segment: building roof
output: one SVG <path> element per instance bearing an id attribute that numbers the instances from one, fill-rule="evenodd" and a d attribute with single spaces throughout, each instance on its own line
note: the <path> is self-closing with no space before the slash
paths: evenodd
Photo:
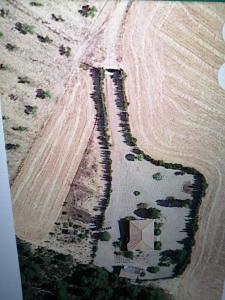
<path id="1" fill-rule="evenodd" d="M 146 220 L 131 220 L 130 223 L 130 240 L 128 244 L 128 249 L 129 251 L 136 250 L 146 251 L 150 250 L 154 250 L 154 220 L 148 219 L 144 219 Z"/>

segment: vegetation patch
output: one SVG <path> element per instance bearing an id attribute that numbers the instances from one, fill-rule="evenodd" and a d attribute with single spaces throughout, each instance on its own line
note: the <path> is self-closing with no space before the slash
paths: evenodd
<path id="1" fill-rule="evenodd" d="M 0 32 L 0 37 L 1 39 L 4 35 L 3 32 Z"/>
<path id="2" fill-rule="evenodd" d="M 10 66 L 7 64 L 5 64 L 1 63 L 0 66 L 0 70 L 6 71 L 7 69 L 9 71 L 10 70 Z"/>
<path id="3" fill-rule="evenodd" d="M 139 196 L 140 194 L 140 192 L 139 191 L 135 191 L 132 193 L 136 196 Z"/>
<path id="4" fill-rule="evenodd" d="M 53 17 L 51 18 L 57 22 L 64 22 L 65 21 L 63 17 L 60 15 L 56 16 L 55 14 L 50 15 Z"/>
<path id="5" fill-rule="evenodd" d="M 30 77 L 24 76 L 19 76 L 18 79 L 18 83 L 26 84 L 30 84 L 31 82 L 32 81 L 28 78 Z"/>
<path id="6" fill-rule="evenodd" d="M 35 7 L 39 7 L 43 6 L 43 4 L 39 2 L 33 1 L 29 3 L 31 4 L 30 5 Z"/>
<path id="7" fill-rule="evenodd" d="M 47 98 L 51 98 L 51 94 L 49 90 L 37 89 L 36 92 L 36 97 L 39 98 L 43 99 Z"/>
<path id="8" fill-rule="evenodd" d="M 147 271 L 150 273 L 156 273 L 160 271 L 160 267 L 158 266 L 149 266 L 151 267 L 147 267 Z"/>
<path id="9" fill-rule="evenodd" d="M 158 205 L 166 207 L 174 207 L 187 208 L 191 208 L 192 202 L 192 200 L 191 199 L 179 200 L 181 199 L 176 199 L 173 197 L 168 197 L 164 200 L 158 200 L 156 201 Z"/>
<path id="10" fill-rule="evenodd" d="M 61 45 L 59 49 L 60 56 L 61 55 L 65 55 L 66 57 L 70 57 L 71 55 L 71 48 L 67 46 L 66 47 L 63 45 Z"/>
<path id="11" fill-rule="evenodd" d="M 19 49 L 19 47 L 13 44 L 7 43 L 5 47 L 6 47 L 7 50 L 11 52 L 15 51 Z"/>
<path id="12" fill-rule="evenodd" d="M 85 17 L 89 17 L 94 18 L 97 12 L 97 8 L 94 6 L 91 7 L 90 5 L 83 5 L 81 9 L 79 11 L 80 14 Z"/>
<path id="13" fill-rule="evenodd" d="M 15 150 L 19 148 L 20 146 L 21 145 L 17 144 L 8 143 L 6 144 L 5 145 L 6 150 Z"/>
<path id="14" fill-rule="evenodd" d="M 160 218 L 160 210 L 156 209 L 157 208 L 152 208 L 152 207 L 147 209 L 145 203 L 139 203 L 140 207 L 137 208 L 134 212 L 134 214 L 141 218 L 157 219 Z"/>
<path id="15" fill-rule="evenodd" d="M 160 241 L 155 241 L 154 244 L 154 250 L 161 250 L 161 247 L 162 245 Z"/>
<path id="16" fill-rule="evenodd" d="M 48 35 L 45 36 L 45 37 L 39 34 L 37 34 L 37 37 L 40 42 L 45 43 L 52 43 L 53 41 L 51 38 L 50 39 Z"/>
<path id="17" fill-rule="evenodd" d="M 161 181 L 163 178 L 162 174 L 158 172 L 154 174 L 153 173 L 152 178 L 157 181 Z"/>
<path id="18" fill-rule="evenodd" d="M 13 126 L 12 129 L 15 131 L 27 131 L 28 128 L 26 127 L 20 126 L 16 126 L 18 127 Z"/>
<path id="19" fill-rule="evenodd" d="M 8 9 L 0 9 L 0 16 L 4 18 L 8 17 L 10 13 Z"/>
<path id="20" fill-rule="evenodd" d="M 25 112 L 28 116 L 30 114 L 35 115 L 37 113 L 38 107 L 37 106 L 25 105 L 24 113 Z"/>
<path id="21" fill-rule="evenodd" d="M 34 34 L 34 26 L 32 26 L 26 23 L 17 22 L 15 25 L 15 29 L 19 31 L 20 33 L 26 35 L 24 34 L 31 33 L 29 34 Z"/>
<path id="22" fill-rule="evenodd" d="M 103 232 L 98 233 L 98 238 L 102 241 L 109 241 L 111 238 L 111 234 L 110 236 L 109 232 L 105 231 Z"/>

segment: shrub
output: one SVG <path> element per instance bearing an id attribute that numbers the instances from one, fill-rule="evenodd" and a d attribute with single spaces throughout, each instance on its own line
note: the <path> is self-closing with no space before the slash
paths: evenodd
<path id="1" fill-rule="evenodd" d="M 17 22 L 15 25 L 16 30 L 17 30 L 21 33 L 25 35 L 26 34 L 28 33 L 33 34 L 34 32 L 34 27 L 26 23 Z"/>
<path id="2" fill-rule="evenodd" d="M 15 144 L 7 143 L 5 146 L 6 150 L 15 150 L 21 146 L 19 144 Z"/>
<path id="3" fill-rule="evenodd" d="M 12 127 L 13 130 L 16 131 L 25 131 L 29 128 L 21 126 L 20 126 L 16 127 Z"/>
<path id="4" fill-rule="evenodd" d="M 51 98 L 51 94 L 49 90 L 37 89 L 36 92 L 36 97 L 39 98 L 43 99 L 47 98 Z"/>
<path id="5" fill-rule="evenodd" d="M 161 229 L 157 228 L 154 229 L 154 234 L 155 236 L 159 236 L 161 233 Z"/>
<path id="6" fill-rule="evenodd" d="M 161 173 L 158 172 L 152 175 L 153 179 L 159 181 L 163 179 L 163 175 L 162 177 Z"/>
<path id="7" fill-rule="evenodd" d="M 160 216 L 160 210 L 155 208 L 149 208 L 150 218 L 154 219 L 158 219 Z"/>
<path id="8" fill-rule="evenodd" d="M 116 248 L 121 248 L 122 244 L 123 243 L 119 240 L 115 241 L 111 244 Z"/>
<path id="9" fill-rule="evenodd" d="M 0 38 L 4 36 L 3 32 L 0 32 Z"/>
<path id="10" fill-rule="evenodd" d="M 10 66 L 7 64 L 5 64 L 1 63 L 0 66 L 0 70 L 10 70 Z"/>
<path id="11" fill-rule="evenodd" d="M 109 241 L 111 238 L 111 234 L 110 236 L 109 232 L 105 231 L 100 233 L 99 234 L 99 239 L 102 241 Z"/>
<path id="12" fill-rule="evenodd" d="M 132 193 L 136 196 L 139 196 L 140 194 L 140 192 L 139 191 L 135 191 Z"/>
<path id="13" fill-rule="evenodd" d="M 9 117 L 4 115 L 2 117 L 3 120 L 9 120 Z"/>
<path id="14" fill-rule="evenodd" d="M 81 15 L 85 17 L 89 17 L 89 16 L 93 18 L 95 15 L 97 11 L 97 8 L 94 6 L 90 7 L 90 5 L 85 5 L 81 7 L 83 8 L 82 9 L 78 11 Z"/>
<path id="15" fill-rule="evenodd" d="M 13 45 L 9 43 L 7 43 L 5 47 L 6 47 L 7 50 L 13 52 L 11 51 L 15 51 L 19 49 L 19 47 L 15 45 Z"/>
<path id="16" fill-rule="evenodd" d="M 0 10 L 0 16 L 4 18 L 9 16 L 9 10 L 1 9 Z"/>
<path id="17" fill-rule="evenodd" d="M 150 273 L 155 273 L 159 272 L 160 268 L 159 266 L 150 266 L 152 267 L 147 267 L 147 271 Z"/>
<path id="18" fill-rule="evenodd" d="M 143 153 L 139 153 L 141 154 L 138 154 L 137 158 L 140 162 L 141 161 L 145 158 L 144 157 Z"/>
<path id="19" fill-rule="evenodd" d="M 56 16 L 55 14 L 52 14 L 52 19 L 53 19 L 58 22 L 61 21 L 59 22 L 64 22 L 65 21 L 62 17 L 61 15 Z"/>
<path id="20" fill-rule="evenodd" d="M 41 35 L 37 34 L 37 37 L 40 42 L 47 43 L 51 43 L 53 42 L 52 38 L 51 40 L 47 34 L 45 37 Z"/>
<path id="21" fill-rule="evenodd" d="M 37 113 L 38 107 L 37 106 L 25 105 L 25 107 L 24 112 L 29 115 L 30 114 L 35 115 Z"/>
<path id="22" fill-rule="evenodd" d="M 161 250 L 161 242 L 159 241 L 155 241 L 154 244 L 154 250 Z"/>
<path id="23" fill-rule="evenodd" d="M 18 79 L 18 83 L 19 83 L 26 84 L 24 83 L 30 84 L 31 82 L 31 80 L 26 76 L 19 76 Z"/>
<path id="24" fill-rule="evenodd" d="M 138 205 L 137 203 L 137 208 L 140 209 L 147 208 L 148 204 L 147 206 L 147 203 L 139 203 Z"/>
<path id="25" fill-rule="evenodd" d="M 60 56 L 61 55 L 65 55 L 67 57 L 71 56 L 71 48 L 67 46 L 66 48 L 64 45 L 61 45 L 59 49 Z"/>
<path id="26" fill-rule="evenodd" d="M 30 3 L 31 6 L 39 7 L 43 6 L 43 4 L 38 2 L 33 1 L 31 2 Z"/>
<path id="27" fill-rule="evenodd" d="M 134 255 L 132 251 L 124 251 L 123 250 L 122 255 L 127 258 L 132 259 L 134 258 Z"/>

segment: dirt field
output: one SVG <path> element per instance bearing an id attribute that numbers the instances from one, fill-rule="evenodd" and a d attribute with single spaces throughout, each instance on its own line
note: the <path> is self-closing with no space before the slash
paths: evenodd
<path id="1" fill-rule="evenodd" d="M 225 150 L 225 108 L 224 104 L 225 92 L 219 88 L 217 81 L 217 71 L 225 60 L 225 44 L 222 38 L 222 29 L 225 12 L 225 5 L 221 3 L 170 3 L 137 1 L 133 3 L 126 1 L 119 2 L 109 1 L 105 7 L 103 1 L 99 1 L 104 9 L 93 23 L 91 35 L 85 36 L 70 64 L 71 69 L 65 68 L 63 73 L 58 69 L 57 84 L 50 85 L 58 100 L 47 116 L 43 117 L 38 126 L 32 120 L 28 120 L 35 133 L 25 138 L 9 133 L 11 125 L 6 121 L 6 134 L 9 142 L 21 140 L 27 145 L 20 156 L 14 152 L 9 155 L 10 174 L 13 178 L 22 159 L 26 157 L 24 164 L 12 187 L 14 202 L 14 213 L 18 235 L 27 239 L 34 240 L 43 238 L 51 228 L 58 216 L 87 144 L 94 122 L 94 109 L 89 97 L 92 87 L 88 72 L 77 70 L 81 60 L 104 66 L 122 66 L 128 75 L 126 82 L 126 91 L 130 104 L 129 109 L 132 132 L 138 139 L 138 146 L 155 158 L 175 162 L 194 167 L 204 174 L 209 185 L 207 193 L 200 210 L 199 228 L 190 266 L 179 280 L 162 284 L 176 294 L 177 300 L 216 300 L 220 298 L 225 274 L 224 230 L 225 218 L 224 198 L 225 194 L 225 165 L 224 160 Z M 54 83 L 54 65 L 64 65 L 58 60 L 52 61 L 53 53 L 45 60 L 53 63 L 46 73 L 45 69 L 31 67 L 35 74 L 40 74 L 39 82 L 47 82 L 43 74 L 50 74 Z M 22 114 L 22 107 L 11 105 L 7 97 L 3 99 L 5 112 L 11 119 L 18 110 L 21 118 L 15 121 L 21 126 Z M 34 22 L 34 14 L 17 8 L 20 14 L 20 21 L 25 16 Z M 3 81 L 2 95 L 8 95 L 11 85 L 4 89 L 11 76 Z M 22 42 L 29 50 L 34 43 L 29 36 Z M 43 120 L 47 120 L 54 107 L 54 111 L 40 134 L 40 129 L 43 125 Z M 24 49 L 22 62 L 25 66 L 27 52 Z M 11 30 L 12 24 L 8 22 L 5 27 L 14 36 Z M 14 58 L 5 53 L 6 63 Z M 62 82 L 60 81 L 67 73 L 71 78 L 67 86 L 69 76 Z M 39 135 L 28 154 L 27 152 L 38 133 Z M 85 30 L 77 35 L 82 37 Z M 43 34 L 47 30 L 43 26 Z M 72 26 L 70 32 L 75 32 Z M 71 44 L 77 42 L 71 39 Z M 44 106 L 40 117 L 45 110 Z"/>

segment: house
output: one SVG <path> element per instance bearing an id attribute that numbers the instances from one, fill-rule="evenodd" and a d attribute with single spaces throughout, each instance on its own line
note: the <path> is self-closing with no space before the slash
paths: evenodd
<path id="1" fill-rule="evenodd" d="M 145 219 L 143 220 L 131 220 L 129 223 L 130 240 L 127 246 L 129 251 L 139 250 L 144 251 L 154 250 L 154 220 L 150 219 Z"/>

